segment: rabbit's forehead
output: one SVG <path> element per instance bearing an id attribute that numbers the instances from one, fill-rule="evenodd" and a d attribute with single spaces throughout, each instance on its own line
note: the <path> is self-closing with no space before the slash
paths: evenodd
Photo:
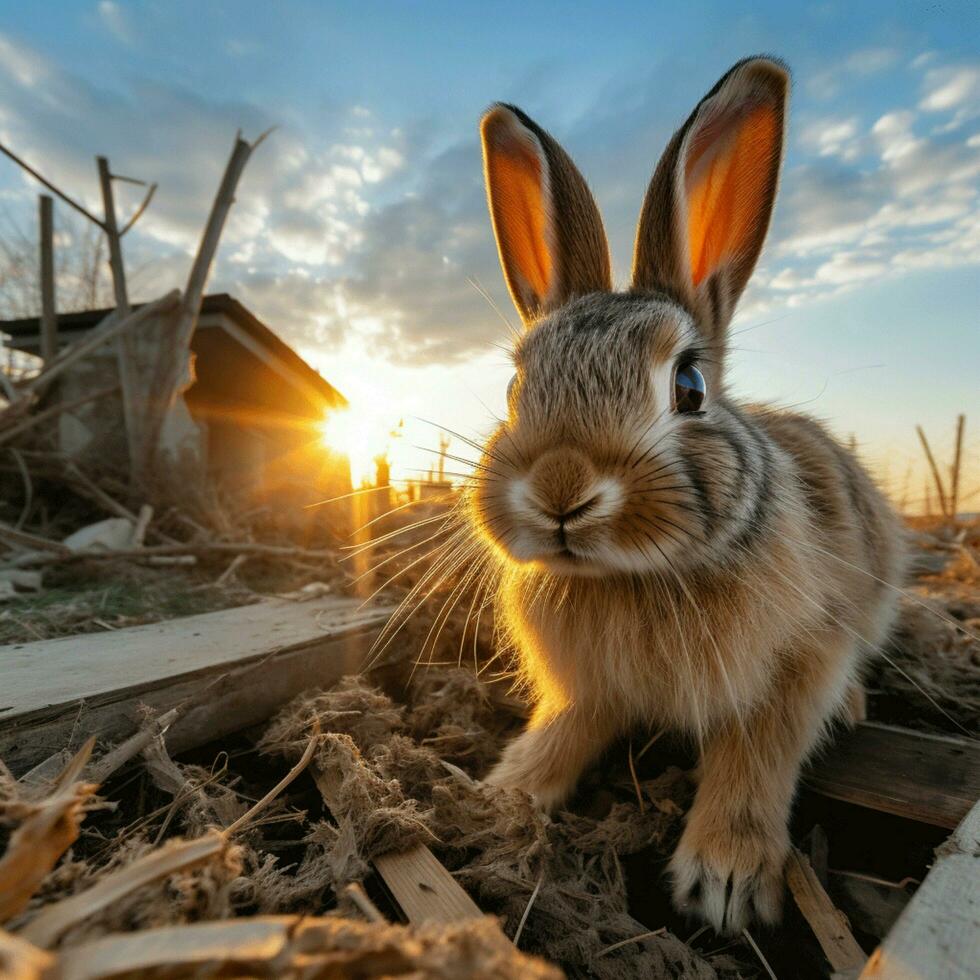
<path id="1" fill-rule="evenodd" d="M 535 325 L 522 339 L 515 352 L 515 362 L 528 378 L 537 373 L 547 374 L 551 368 L 566 374 L 582 371 L 594 376 L 614 375 L 627 382 L 629 374 L 648 376 L 650 370 L 663 365 L 672 365 L 679 355 L 700 342 L 699 335 L 688 313 L 669 299 L 656 296 L 612 293 L 587 296 L 569 303 Z"/>

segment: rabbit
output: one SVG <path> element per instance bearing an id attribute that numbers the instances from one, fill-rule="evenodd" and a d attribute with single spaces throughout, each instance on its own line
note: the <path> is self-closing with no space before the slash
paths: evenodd
<path id="1" fill-rule="evenodd" d="M 899 520 L 861 465 L 817 421 L 789 411 L 733 401 L 726 390 L 725 366 L 729 324 L 764 244 L 778 187 L 790 77 L 783 62 L 760 55 L 736 63 L 699 103 L 670 141 L 651 178 L 638 222 L 630 287 L 614 292 L 605 229 L 586 181 L 558 143 L 517 107 L 495 103 L 481 120 L 486 191 L 503 274 L 524 326 L 512 352 L 516 370 L 507 392 L 507 414 L 483 445 L 467 507 L 470 525 L 496 564 L 495 617 L 516 654 L 518 675 L 533 704 L 526 730 L 507 746 L 486 781 L 526 790 L 548 811 L 568 799 L 584 769 L 616 738 L 639 724 L 686 733 L 700 749 L 696 795 L 669 866 L 675 904 L 725 934 L 736 934 L 752 920 L 774 925 L 780 918 L 790 813 L 801 765 L 834 720 L 860 699 L 861 664 L 891 629 L 906 552 Z"/>

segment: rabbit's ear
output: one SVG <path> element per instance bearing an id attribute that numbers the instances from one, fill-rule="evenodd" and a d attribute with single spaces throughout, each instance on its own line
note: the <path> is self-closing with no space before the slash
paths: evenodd
<path id="1" fill-rule="evenodd" d="M 575 296 L 611 289 L 609 251 L 599 211 L 582 175 L 558 143 L 517 108 L 498 103 L 489 110 L 480 121 L 488 202 L 502 266 L 514 303 L 526 325 Z"/>
<path id="2" fill-rule="evenodd" d="M 757 57 L 737 63 L 713 88 L 671 140 L 651 180 L 639 221 L 634 254 L 633 287 L 642 290 L 667 289 L 692 306 L 714 333 L 725 328 L 756 263 L 768 229 L 778 182 L 789 84 L 788 69 L 778 61 Z"/>

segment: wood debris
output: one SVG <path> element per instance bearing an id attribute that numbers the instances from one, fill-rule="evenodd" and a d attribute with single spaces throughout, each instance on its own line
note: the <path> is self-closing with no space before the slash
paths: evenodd
<path id="1" fill-rule="evenodd" d="M 834 905 L 824 890 L 806 857 L 795 848 L 790 855 L 787 867 L 787 884 L 795 902 L 811 927 L 833 970 L 838 973 L 844 973 L 861 968 L 868 958 L 852 934 L 845 916 Z"/>
<path id="2" fill-rule="evenodd" d="M 0 925 L 23 911 L 42 881 L 77 838 L 85 806 L 97 788 L 96 784 L 78 780 L 94 746 L 94 740 L 90 738 L 55 781 L 50 795 L 36 801 L 13 798 L 0 801 L 0 815 L 20 821 L 11 835 L 6 852 L 0 860 Z"/>
<path id="3" fill-rule="evenodd" d="M 651 748 L 634 754 L 627 740 L 590 774 L 569 811 L 544 818 L 523 794 L 486 787 L 479 781 L 511 730 L 522 722 L 522 706 L 500 686 L 465 670 L 437 667 L 410 675 L 411 661 L 390 660 L 369 677 L 339 677 L 346 644 L 381 624 L 326 590 L 307 600 L 217 615 L 213 635 L 204 620 L 155 628 L 159 652 L 127 663 L 125 653 L 143 633 L 121 630 L 70 643 L 76 677 L 85 678 L 87 662 L 107 687 L 89 700 L 122 705 L 119 677 L 135 691 L 130 715 L 116 711 L 115 745 L 74 769 L 73 784 L 102 782 L 101 795 L 117 807 L 89 813 L 69 850 L 35 875 L 0 937 L 0 960 L 15 977 L 116 977 L 150 971 L 162 977 L 231 973 L 284 977 L 308 971 L 389 969 L 393 962 L 421 976 L 560 976 L 559 968 L 520 959 L 524 951 L 561 966 L 569 977 L 701 978 L 854 976 L 887 956 L 889 942 L 874 916 L 854 917 L 843 879 L 925 877 L 927 855 L 944 831 L 928 823 L 943 794 L 904 810 L 906 849 L 899 854 L 865 830 L 867 856 L 856 859 L 837 807 L 860 807 L 863 821 L 899 819 L 869 795 L 876 785 L 852 739 L 871 738 L 878 770 L 888 768 L 890 739 L 957 752 L 969 770 L 972 746 L 953 736 L 900 732 L 874 721 L 845 741 L 837 781 L 866 788 L 865 798 L 839 804 L 832 793 L 804 790 L 798 809 L 806 827 L 819 817 L 815 849 L 826 884 L 799 854 L 788 867 L 789 905 L 786 923 L 776 934 L 757 929 L 731 945 L 673 915 L 660 871 L 676 840 L 693 788 L 690 756 L 665 733 L 637 732 L 632 743 Z M 0 733 L 17 763 L 0 771 L 0 793 L 37 804 L 64 791 L 65 745 L 88 734 L 91 717 L 75 692 L 57 701 L 45 687 L 10 675 L 26 740 L 0 718 Z M 140 674 L 167 656 L 190 684 L 146 714 L 135 709 L 170 681 Z M 910 766 L 893 791 L 914 803 L 917 783 L 932 771 L 904 748 Z M 467 629 L 461 619 L 440 639 L 439 656 L 455 656 Z M 920 907 L 945 908 L 941 858 L 939 891 L 920 890 Z M 32 756 L 19 747 L 57 729 L 59 737 Z M 476 637 L 481 658 L 492 657 L 490 632 Z M 962 925 L 953 925 L 947 943 L 966 949 Z M 410 651 L 427 639 L 428 623 L 405 641 Z M 970 901 L 957 871 L 950 892 Z M 187 658 L 203 657 L 209 671 L 189 670 Z M 315 672 L 328 669 L 328 687 L 317 691 Z M 951 844 L 951 853 L 973 862 L 969 848 Z M 229 658 L 247 660 L 245 672 L 229 670 Z M 884 939 L 883 952 L 864 966 L 867 953 Z M 281 673 L 298 686 L 273 690 Z M 43 658 L 56 667 L 58 649 L 46 647 Z M 825 779 L 834 766 L 831 754 L 821 764 Z M 261 638 L 264 615 L 277 627 Z M 227 643 L 237 621 L 239 641 Z"/>
<path id="4" fill-rule="evenodd" d="M 77 946 L 55 958 L 47 955 L 19 939 L 0 933 L 0 968 L 6 963 L 12 972 L 2 974 L 24 980 L 39 980 L 52 975 L 64 980 L 101 980 L 150 975 L 159 978 L 211 977 L 217 975 L 277 978 L 330 977 L 388 978 L 396 975 L 445 980 L 560 980 L 562 973 L 539 958 L 520 953 L 505 939 L 494 920 L 485 918 L 464 924 L 409 927 L 379 923 L 367 923 L 341 918 L 279 917 L 264 917 L 145 930 L 137 934 L 112 936 Z"/>

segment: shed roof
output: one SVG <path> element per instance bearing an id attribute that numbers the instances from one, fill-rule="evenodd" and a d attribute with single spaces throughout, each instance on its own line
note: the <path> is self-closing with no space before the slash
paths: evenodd
<path id="1" fill-rule="evenodd" d="M 202 318 L 223 315 L 278 361 L 306 387 L 317 393 L 326 404 L 339 407 L 347 405 L 345 397 L 314 369 L 270 328 L 229 293 L 209 294 L 203 298 L 200 314 Z M 33 353 L 39 351 L 39 317 L 8 320 L 0 320 L 0 332 L 10 335 L 16 348 Z M 93 328 L 112 312 L 111 308 L 58 314 L 58 329 L 61 334 L 82 333 Z"/>

